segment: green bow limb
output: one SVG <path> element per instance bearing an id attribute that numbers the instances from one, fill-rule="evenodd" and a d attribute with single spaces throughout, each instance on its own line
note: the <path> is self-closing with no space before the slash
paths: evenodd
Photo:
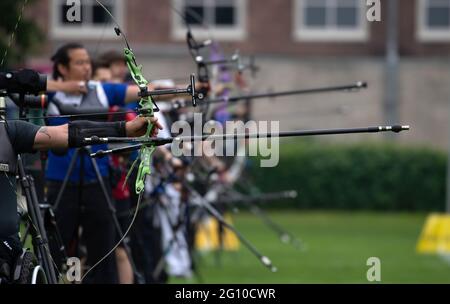
<path id="1" fill-rule="evenodd" d="M 142 65 L 137 65 L 136 58 L 131 48 L 125 35 L 111 12 L 99 0 L 95 0 L 112 19 L 116 26 L 114 29 L 117 35 L 122 37 L 125 43 L 124 54 L 125 61 L 133 80 L 140 90 L 139 97 L 140 95 L 139 108 L 140 116 L 149 118 L 147 130 L 143 138 L 149 138 L 152 132 L 154 126 L 149 119 L 154 116 L 154 107 L 158 109 L 152 98 L 147 94 L 149 81 L 144 76 L 142 72 Z M 151 163 L 152 155 L 155 149 L 154 144 L 150 143 L 142 146 L 139 153 L 139 157 L 135 160 L 126 176 L 123 186 L 124 188 L 131 174 L 139 159 L 140 161 L 135 188 L 136 194 L 141 195 L 145 187 L 145 177 L 151 173 Z"/>
<path id="2" fill-rule="evenodd" d="M 151 159 L 156 147 L 151 143 L 142 146 L 139 152 L 139 156 L 131 167 L 126 177 L 124 184 L 125 185 L 138 160 L 140 160 L 135 187 L 136 194 L 140 194 L 145 188 L 145 181 L 147 175 L 151 174 Z M 124 50 L 124 55 L 127 66 L 134 81 L 139 88 L 141 93 L 147 93 L 149 81 L 143 76 L 142 69 L 142 65 L 137 65 L 135 55 L 129 47 L 125 47 Z M 143 94 L 139 94 L 146 97 L 141 97 L 139 103 L 139 109 L 143 110 L 140 115 L 149 118 L 154 116 L 154 106 L 156 106 L 151 96 L 146 96 Z M 149 120 L 146 132 L 143 138 L 149 138 L 153 130 L 154 126 Z"/>

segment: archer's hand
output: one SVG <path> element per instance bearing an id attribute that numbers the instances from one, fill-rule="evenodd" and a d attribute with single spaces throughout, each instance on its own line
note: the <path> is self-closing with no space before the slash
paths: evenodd
<path id="1" fill-rule="evenodd" d="M 163 129 L 162 125 L 159 123 L 157 118 L 155 117 L 150 117 L 150 118 L 138 116 L 139 117 L 137 117 L 131 121 L 126 123 L 126 132 L 128 137 L 139 137 L 145 135 L 145 134 L 147 130 L 148 122 L 152 123 L 154 126 L 152 130 L 151 137 L 156 137 L 159 131 Z"/>

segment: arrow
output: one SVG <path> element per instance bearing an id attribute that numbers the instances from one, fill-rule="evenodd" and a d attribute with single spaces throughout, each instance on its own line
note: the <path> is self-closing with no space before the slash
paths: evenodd
<path id="1" fill-rule="evenodd" d="M 344 134 L 367 133 L 390 132 L 398 133 L 402 131 L 410 130 L 410 126 L 395 125 L 393 126 L 378 126 L 358 128 L 342 129 L 327 129 L 295 131 L 288 131 L 276 133 L 261 133 L 210 135 L 206 134 L 197 136 L 185 136 L 158 138 L 150 138 L 108 137 L 102 137 L 94 136 L 84 139 L 85 144 L 89 145 L 111 143 L 139 143 L 139 144 L 127 147 L 107 150 L 100 150 L 92 154 L 91 157 L 102 157 L 109 154 L 126 152 L 135 150 L 140 148 L 142 144 L 151 144 L 158 146 L 169 144 L 175 141 L 182 142 L 204 141 L 222 139 L 222 140 L 260 138 L 266 138 L 277 137 L 281 138 L 288 137 L 301 137 L 308 136 L 331 135 Z"/>

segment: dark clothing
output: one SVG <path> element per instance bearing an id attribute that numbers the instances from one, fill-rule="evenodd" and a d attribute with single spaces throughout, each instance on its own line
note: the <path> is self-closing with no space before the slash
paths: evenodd
<path id="1" fill-rule="evenodd" d="M 15 177 L 1 173 L 0 176 L 0 188 L 1 192 L 0 207 L 0 239 L 10 236 L 18 232 L 18 221 L 19 219 L 17 211 L 17 197 L 14 189 L 16 184 Z"/>
<path id="2" fill-rule="evenodd" d="M 19 219 L 17 211 L 16 180 L 14 175 L 6 172 L 0 172 L 0 261 L 0 265 L 5 262 L 10 265 L 14 263 L 17 256 L 21 251 L 21 244 L 18 237 L 19 225 Z M 36 134 L 40 127 L 23 121 L 11 121 L 6 124 L 0 121 L 0 128 L 4 128 L 0 132 L 4 136 L 8 136 L 8 139 L 3 137 L 0 140 L 0 149 L 8 150 L 12 147 L 15 155 L 22 153 L 28 153 L 33 152 L 33 147 Z M 17 168 L 10 168 L 9 171 L 14 172 Z M 6 130 L 6 132 L 1 132 Z"/>
<path id="3" fill-rule="evenodd" d="M 78 255 L 77 248 L 78 243 L 79 227 L 83 229 L 81 242 L 86 245 L 87 251 L 87 258 L 86 265 L 90 268 L 111 250 L 116 243 L 116 233 L 111 211 L 109 208 L 102 191 L 98 183 L 92 183 L 81 186 L 69 183 L 64 192 L 64 198 L 58 207 L 55 212 L 58 227 L 69 257 Z M 84 283 L 98 283 L 111 284 L 118 283 L 116 268 L 115 256 L 113 252 L 103 261 L 85 278 Z M 48 201 L 54 203 L 62 184 L 61 182 L 48 182 Z"/>
<path id="4" fill-rule="evenodd" d="M 131 239 L 131 249 L 133 258 L 139 271 L 144 274 L 145 283 L 148 284 L 158 283 L 159 284 L 168 282 L 168 276 L 164 268 L 156 279 L 154 276 L 154 272 L 158 263 L 164 254 L 162 246 L 162 235 L 161 226 L 157 223 L 158 219 L 156 219 L 155 205 L 152 204 L 140 209 L 132 228 Z"/>
<path id="5" fill-rule="evenodd" d="M 7 124 L 7 130 L 12 144 L 14 149 L 17 154 L 28 153 L 34 153 L 33 147 L 35 139 L 36 134 L 41 127 L 28 122 L 22 121 L 9 121 Z"/>
<path id="6" fill-rule="evenodd" d="M 6 122 L 0 122 L 0 171 L 5 173 L 14 175 L 16 173 L 17 165 L 17 154 L 15 152 L 8 134 Z"/>
<path id="7" fill-rule="evenodd" d="M 131 203 L 130 199 L 124 199 L 122 200 L 115 200 L 115 204 L 116 214 L 122 233 L 125 233 L 129 227 L 132 220 L 133 213 L 134 209 L 132 209 Z M 116 234 L 116 240 L 117 242 L 121 239 L 122 235 Z M 130 241 L 128 235 L 125 240 L 125 242 L 126 242 Z M 122 247 L 123 243 L 121 243 Z"/>
<path id="8" fill-rule="evenodd" d="M 0 188 L 1 192 L 0 207 L 0 238 L 7 237 L 18 233 L 18 218 L 17 209 L 16 184 L 15 176 L 6 174 L 5 172 L 0 172 Z M 33 124 L 22 121 L 11 121 L 5 126 L 12 146 L 16 154 L 33 152 L 34 139 L 40 127 Z M 0 123 L 0 127 L 3 127 L 4 123 Z M 0 149 L 5 148 L 4 146 L 0 145 Z"/>
<path id="9" fill-rule="evenodd" d="M 133 259 L 136 265 L 137 270 L 144 275 L 145 284 L 163 283 L 167 283 L 168 279 L 168 276 L 165 270 L 163 269 L 158 277 L 154 278 L 153 273 L 156 268 L 158 263 L 163 255 L 161 226 L 155 211 L 155 204 L 143 206 L 143 202 L 142 201 L 134 223 L 130 232 L 130 245 Z M 138 196 L 135 191 L 131 191 L 130 190 L 133 214 L 138 200 Z M 130 187 L 134 187 L 137 175 L 137 170 L 134 170 L 131 175 L 128 181 Z"/>

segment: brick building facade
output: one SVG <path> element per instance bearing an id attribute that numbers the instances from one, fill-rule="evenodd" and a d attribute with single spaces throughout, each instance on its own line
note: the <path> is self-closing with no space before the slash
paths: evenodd
<path id="1" fill-rule="evenodd" d="M 385 123 L 383 104 L 386 94 L 386 79 L 385 60 L 387 33 L 388 0 L 381 0 L 381 22 L 368 22 L 366 0 L 104 0 L 122 25 L 138 57 L 150 78 L 182 77 L 196 70 L 185 46 L 184 36 L 185 30 L 181 17 L 174 10 L 181 10 L 186 4 L 193 12 L 188 16 L 197 37 L 217 39 L 229 54 L 238 48 L 243 55 L 255 54 L 261 71 L 253 82 L 254 90 L 303 88 L 350 83 L 361 80 L 368 81 L 369 88 L 356 94 L 338 93 L 310 96 L 301 96 L 255 102 L 253 115 L 257 119 L 271 119 L 279 117 L 282 129 L 326 127 L 352 127 Z M 444 147 L 448 146 L 448 131 L 450 92 L 450 0 L 398 0 L 398 50 L 400 57 L 398 72 L 398 98 L 399 120 L 412 126 L 411 132 L 400 137 L 400 141 Z M 83 1 L 83 22 L 78 24 L 64 22 L 64 0 L 38 0 L 27 12 L 47 34 L 47 42 L 40 55 L 30 59 L 31 63 L 48 62 L 49 54 L 61 44 L 73 40 L 83 42 L 94 56 L 109 49 L 121 50 L 122 42 L 115 36 L 111 26 L 103 23 L 105 15 L 94 4 L 90 5 Z M 209 27 L 195 25 L 201 17 L 208 21 Z"/>

